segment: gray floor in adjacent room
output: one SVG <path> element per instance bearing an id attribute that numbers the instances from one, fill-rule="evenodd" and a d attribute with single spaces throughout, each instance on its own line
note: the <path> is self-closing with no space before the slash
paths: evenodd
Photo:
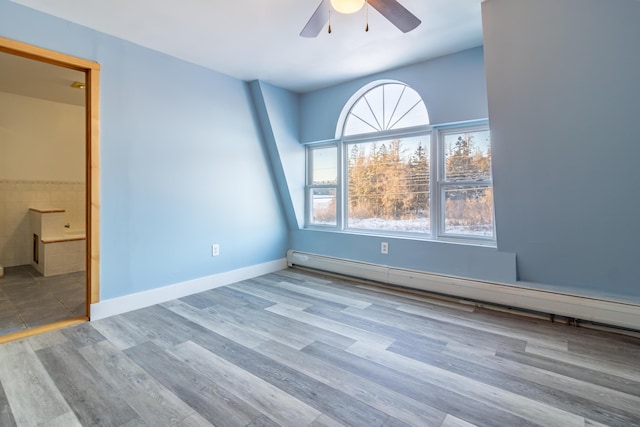
<path id="1" fill-rule="evenodd" d="M 640 338 L 574 327 L 442 301 L 432 300 L 410 293 L 365 285 L 296 270 L 285 270 L 177 300 L 0 346 L 0 426 L 295 426 L 427 426 L 450 427 L 488 426 L 640 426 Z"/>
<path id="2" fill-rule="evenodd" d="M 85 315 L 86 311 L 86 272 L 81 272 L 45 277 L 31 266 L 4 267 L 5 276 L 0 281 L 0 336 L 26 329 L 44 325 L 71 318 Z"/>

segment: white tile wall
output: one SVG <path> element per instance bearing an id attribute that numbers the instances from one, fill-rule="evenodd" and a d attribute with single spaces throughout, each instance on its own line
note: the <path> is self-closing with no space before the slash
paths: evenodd
<path id="1" fill-rule="evenodd" d="M 6 267 L 30 264 L 32 257 L 32 238 L 29 228 L 29 208 L 57 208 L 65 210 L 65 222 L 71 223 L 71 229 L 85 229 L 85 184 L 81 182 L 41 181 L 24 181 L 0 180 L 0 265 Z"/>

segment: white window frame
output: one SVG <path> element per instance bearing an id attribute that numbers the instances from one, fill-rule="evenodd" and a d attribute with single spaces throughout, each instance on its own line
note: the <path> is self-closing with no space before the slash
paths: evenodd
<path id="1" fill-rule="evenodd" d="M 340 230 L 354 233 L 365 234 L 369 234 L 388 235 L 418 238 L 430 238 L 434 233 L 406 232 L 390 230 L 368 229 L 354 228 L 348 227 L 348 202 L 347 204 L 348 193 L 348 162 L 347 162 L 350 144 L 359 143 L 370 143 L 392 139 L 399 139 L 418 136 L 430 135 L 430 157 L 434 143 L 433 138 L 434 132 L 431 126 L 426 125 L 403 129 L 377 132 L 365 134 L 346 136 L 338 141 L 341 160 L 339 181 L 342 182 L 341 194 L 343 195 L 340 205 L 345 207 L 338 213 L 343 225 Z M 430 171 L 430 196 L 433 189 L 432 180 L 434 178 L 432 169 Z M 429 213 L 431 228 L 433 225 L 431 218 L 434 209 L 431 208 Z"/>
<path id="2" fill-rule="evenodd" d="M 495 244 L 496 240 L 495 225 L 495 201 L 492 211 L 492 220 L 493 228 L 491 236 L 475 236 L 471 235 L 446 232 L 445 227 L 446 215 L 445 206 L 446 188 L 463 186 L 468 187 L 489 187 L 493 189 L 492 173 L 490 171 L 490 178 L 486 180 L 478 181 L 467 180 L 463 181 L 449 181 L 445 179 L 445 149 L 444 145 L 445 135 L 476 132 L 483 131 L 490 131 L 488 121 L 483 120 L 438 127 L 437 126 L 436 137 L 437 145 L 436 149 L 437 167 L 430 172 L 436 176 L 432 183 L 433 188 L 431 209 L 436 211 L 437 217 L 437 221 L 432 221 L 432 235 L 439 240 L 464 241 L 472 243 L 475 242 L 479 243 L 486 242 Z"/>
<path id="3" fill-rule="evenodd" d="M 453 133 L 464 133 L 490 130 L 487 119 L 445 125 L 427 125 L 355 135 L 341 136 L 334 141 L 306 145 L 305 228 L 309 229 L 357 234 L 390 236 L 420 240 L 442 241 L 489 246 L 496 246 L 495 217 L 495 201 L 492 211 L 493 232 L 491 236 L 478 236 L 445 232 L 445 201 L 446 189 L 457 186 L 494 188 L 492 178 L 481 181 L 445 181 L 445 159 L 444 136 Z M 428 233 L 372 229 L 348 228 L 348 217 L 347 188 L 349 144 L 373 142 L 395 138 L 404 138 L 430 134 L 429 168 L 430 172 L 429 203 L 430 209 L 429 213 L 430 229 Z M 311 183 L 313 167 L 311 154 L 313 150 L 336 146 L 338 174 L 336 184 L 315 184 Z M 312 191 L 319 188 L 330 188 L 336 191 L 336 225 L 312 223 Z M 356 96 L 352 106 L 361 98 Z M 370 86 L 370 90 L 378 86 Z M 344 134 L 345 120 L 342 130 Z"/>
<path id="4" fill-rule="evenodd" d="M 311 145 L 306 147 L 306 174 L 305 178 L 306 182 L 305 189 L 305 226 L 308 228 L 319 228 L 328 229 L 342 228 L 342 224 L 340 212 L 342 211 L 341 200 L 342 200 L 341 181 L 342 174 L 341 171 L 341 157 L 339 142 L 335 142 Z M 313 157 L 311 154 L 312 151 L 332 147 L 336 147 L 336 159 L 337 175 L 335 184 L 315 184 L 312 182 L 313 176 Z M 336 225 L 329 224 L 315 223 L 312 220 L 313 211 L 312 208 L 313 199 L 312 194 L 315 189 L 335 189 L 336 195 Z"/>

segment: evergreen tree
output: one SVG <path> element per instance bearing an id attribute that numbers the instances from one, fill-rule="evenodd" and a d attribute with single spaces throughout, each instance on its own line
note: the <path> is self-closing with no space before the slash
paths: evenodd
<path id="1" fill-rule="evenodd" d="M 470 178 L 472 159 L 471 154 L 473 143 L 473 134 L 467 133 L 459 136 L 454 144 L 449 148 L 449 152 L 447 156 L 446 167 L 446 174 L 447 180 L 453 181 L 460 180 L 466 180 Z"/>
<path id="2" fill-rule="evenodd" d="M 430 183 L 429 159 L 427 150 L 421 143 L 414 152 L 409 161 L 409 174 L 410 180 L 408 209 L 416 218 L 422 214 L 429 212 L 429 181 Z"/>

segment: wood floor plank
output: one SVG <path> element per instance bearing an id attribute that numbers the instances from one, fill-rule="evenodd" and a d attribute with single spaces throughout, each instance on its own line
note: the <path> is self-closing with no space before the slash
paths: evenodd
<path id="1" fill-rule="evenodd" d="M 3 387 L 12 413 L 17 425 L 38 425 L 72 411 L 52 380 L 29 345 L 24 340 L 3 344 L 0 353 L 0 382 Z"/>
<path id="2" fill-rule="evenodd" d="M 600 364 L 611 364 L 615 367 L 622 367 L 622 369 L 627 371 L 636 367 L 637 360 L 640 360 L 640 348 L 629 348 L 623 345 L 611 344 L 607 350 L 606 347 L 600 347 L 582 343 L 571 340 L 568 347 L 568 352 L 572 355 L 579 355 L 583 357 L 595 360 Z M 635 380 L 640 380 L 640 375 L 634 377 Z"/>
<path id="3" fill-rule="evenodd" d="M 116 347 L 108 341 L 103 341 L 92 345 L 79 349 L 80 354 L 88 361 L 104 380 L 108 384 L 113 388 L 119 390 L 120 394 L 126 399 L 128 405 L 134 409 L 141 419 L 150 426 L 169 426 L 177 424 L 194 414 L 196 411 L 177 397 L 142 368 L 125 355 Z"/>
<path id="4" fill-rule="evenodd" d="M 206 291 L 199 293 L 195 294 L 186 296 L 178 300 L 195 308 L 200 309 L 204 309 L 211 306 L 215 304 L 224 304 L 224 298 L 218 297 L 212 292 Z M 231 304 L 237 305 L 235 301 L 231 300 Z M 226 302 L 229 304 L 229 301 Z"/>
<path id="5" fill-rule="evenodd" d="M 640 369 L 638 369 L 638 359 L 633 355 L 628 353 L 624 356 L 620 356 L 606 360 L 599 357 L 593 357 L 592 355 L 578 354 L 574 352 L 559 352 L 550 348 L 537 346 L 532 344 L 528 344 L 524 352 L 549 358 L 553 358 L 582 368 L 601 371 L 611 375 L 626 378 L 636 383 L 640 383 Z M 610 350 L 615 353 L 615 348 Z M 623 358 L 624 363 L 619 359 Z"/>
<path id="6" fill-rule="evenodd" d="M 590 420 L 586 419 L 588 420 L 585 420 L 585 427 L 609 427 L 609 426 Z"/>
<path id="7" fill-rule="evenodd" d="M 283 426 L 296 427 L 309 424 L 319 416 L 320 412 L 258 377 L 201 347 L 190 341 L 175 347 L 170 353 L 211 381 L 230 391 L 272 420 Z"/>
<path id="8" fill-rule="evenodd" d="M 302 351 L 362 377 L 368 378 L 380 385 L 435 408 L 444 413 L 450 413 L 480 426 L 538 426 L 539 424 L 513 414 L 502 409 L 468 397 L 455 391 L 450 390 L 448 384 L 436 385 L 422 380 L 422 375 L 414 376 L 350 353 L 337 351 L 321 343 L 317 343 L 304 349 Z"/>
<path id="9" fill-rule="evenodd" d="M 70 411 L 40 424 L 38 427 L 83 427 L 83 424 L 79 421 L 74 413 Z M 84 424 L 85 427 L 88 424 Z"/>
<path id="10" fill-rule="evenodd" d="M 84 323 L 79 325 L 71 327 L 61 330 L 61 333 L 66 337 L 69 342 L 77 347 L 82 347 L 87 345 L 91 345 L 106 339 L 103 335 L 98 332 L 90 323 Z"/>
<path id="11" fill-rule="evenodd" d="M 418 291 L 411 292 L 407 289 L 395 288 L 379 284 L 373 285 L 369 284 L 365 285 L 354 283 L 353 281 L 345 280 L 335 277 L 332 281 L 321 283 L 315 283 L 312 281 L 306 281 L 304 285 L 318 290 L 322 290 L 326 292 L 335 292 L 343 296 L 367 302 L 392 308 L 396 308 L 400 305 L 414 305 L 420 307 L 435 309 L 435 310 L 444 309 L 450 313 L 452 308 L 457 311 L 472 312 L 476 309 L 473 305 L 459 303 L 448 299 L 438 298 L 424 292 L 418 293 Z"/>
<path id="12" fill-rule="evenodd" d="M 260 346 L 256 350 L 273 359 L 289 366 L 333 388 L 340 390 L 369 405 L 387 413 L 410 425 L 431 426 L 439 427 L 446 414 L 432 407 L 403 395 L 380 385 L 370 380 L 343 370 L 338 366 L 327 363 L 322 360 L 310 356 L 302 352 L 296 351 L 274 341 L 270 341 Z"/>
<path id="13" fill-rule="evenodd" d="M 188 417 L 180 422 L 176 427 L 215 427 L 215 425 L 211 423 L 204 418 L 199 414 L 195 414 Z"/>
<path id="14" fill-rule="evenodd" d="M 253 279 L 253 285 L 257 288 L 267 290 L 272 293 L 278 294 L 282 296 L 295 299 L 302 303 L 305 303 L 309 305 L 316 305 L 323 304 L 338 309 L 343 309 L 347 307 L 346 305 L 326 300 L 302 293 L 289 290 L 277 286 L 279 282 L 266 281 L 261 277 Z"/>
<path id="15" fill-rule="evenodd" d="M 211 423 L 217 423 L 223 426 L 234 427 L 243 427 L 259 416 L 260 412 L 256 410 L 227 389 L 199 374 L 189 366 L 169 354 L 152 342 L 147 342 L 128 349 L 124 351 L 129 357 L 148 372 L 157 380 Z"/>
<path id="16" fill-rule="evenodd" d="M 369 426 L 392 427 L 453 427 L 516 426 L 589 427 L 640 426 L 640 338 L 555 323 L 539 317 L 523 316 L 427 297 L 423 293 L 294 269 L 287 269 L 161 304 L 6 344 L 0 344 L 0 426 L 40 427 L 93 425 L 209 427 L 213 426 L 272 427 L 279 426 L 322 427 Z"/>
<path id="17" fill-rule="evenodd" d="M 168 348 L 187 341 L 191 339 L 192 331 L 187 323 L 173 324 L 165 315 L 170 311 L 161 305 L 157 305 L 126 313 L 122 315 L 123 321 L 129 323 L 131 327 L 137 328 L 138 332 L 160 346 Z"/>
<path id="18" fill-rule="evenodd" d="M 210 351 L 268 382 L 300 400 L 333 418 L 348 425 L 382 426 L 389 416 L 380 411 L 365 404 L 338 390 L 334 389 L 287 366 L 277 362 L 198 325 L 192 324 L 194 335 L 192 341 Z M 169 311 L 166 315 L 167 319 L 179 324 L 186 320 Z"/>
<path id="19" fill-rule="evenodd" d="M 149 337 L 143 334 L 137 326 L 128 321 L 122 316 L 114 316 L 112 317 L 106 318 L 91 322 L 92 327 L 113 344 L 117 348 L 122 350 L 147 341 Z"/>
<path id="20" fill-rule="evenodd" d="M 556 337 L 550 334 L 545 334 L 538 332 L 529 332 L 514 328 L 507 325 L 497 324 L 476 320 L 450 313 L 441 313 L 428 308 L 415 306 L 401 305 L 396 309 L 400 311 L 443 322 L 451 322 L 455 319 L 456 324 L 475 330 L 496 334 L 520 340 L 526 340 L 528 345 L 532 344 L 542 347 L 551 348 L 560 351 L 568 351 L 568 340 L 563 338 Z"/>
<path id="21" fill-rule="evenodd" d="M 275 422 L 268 417 L 264 415 L 261 415 L 255 419 L 250 423 L 245 427 L 280 427 L 280 425 Z"/>
<path id="22" fill-rule="evenodd" d="M 445 347 L 442 351 L 443 354 L 450 354 L 461 357 L 466 357 L 472 359 L 480 357 L 491 357 L 495 356 L 496 350 L 495 348 L 479 347 L 475 345 L 462 342 L 453 341 L 449 341 Z"/>
<path id="23" fill-rule="evenodd" d="M 122 426 L 123 427 L 151 427 L 140 418 L 137 418 L 133 420 Z M 208 422 L 206 426 L 206 427 L 210 427 L 211 426 Z M 179 427 L 182 424 L 178 424 Z"/>
<path id="24" fill-rule="evenodd" d="M 248 281 L 239 282 L 229 286 L 230 288 L 265 299 L 274 303 L 284 303 L 295 308 L 302 310 L 310 306 L 310 303 L 300 301 L 300 300 L 279 294 L 271 292 L 269 290 L 254 286 Z"/>
<path id="25" fill-rule="evenodd" d="M 297 275 L 297 271 L 290 270 L 282 270 L 275 272 L 270 273 L 260 277 L 259 279 L 267 281 L 269 283 L 279 283 L 285 281 L 294 284 L 303 284 L 307 282 L 310 278 L 303 275 Z"/>
<path id="26" fill-rule="evenodd" d="M 181 302 L 167 306 L 162 306 L 174 313 L 222 336 L 234 340 L 238 343 L 248 348 L 252 348 L 268 341 L 268 338 L 252 330 L 240 327 L 223 319 L 215 317 L 213 313 L 197 309 L 190 305 Z"/>
<path id="27" fill-rule="evenodd" d="M 127 423 L 137 418 L 137 414 L 128 405 L 115 389 L 106 383 L 84 358 L 73 348 L 71 343 L 39 350 L 36 354 L 79 421 L 82 425 L 101 426 L 119 426 Z"/>
<path id="28" fill-rule="evenodd" d="M 274 286 L 293 292 L 302 294 L 321 299 L 324 302 L 329 301 L 346 306 L 362 309 L 369 307 L 371 303 L 352 298 L 346 297 L 339 294 L 317 290 L 304 285 L 298 285 L 285 282 L 281 282 L 274 285 Z"/>
<path id="29" fill-rule="evenodd" d="M 272 274 L 284 281 L 292 279 L 297 279 L 299 284 L 301 280 L 301 282 L 306 284 L 310 283 L 315 284 L 331 284 L 334 278 L 322 273 L 316 272 L 313 274 L 309 274 L 303 270 L 293 269 L 289 268 L 289 269 L 280 270 Z"/>
<path id="30" fill-rule="evenodd" d="M 216 305 L 205 309 L 208 313 L 213 315 L 218 319 L 229 322 L 245 330 L 250 330 L 270 339 L 298 349 L 302 348 L 316 340 L 321 340 L 336 347 L 345 348 L 353 344 L 354 340 L 339 334 L 286 317 L 248 304 L 240 309 L 232 310 Z M 283 329 L 286 333 L 282 333 Z"/>
<path id="31" fill-rule="evenodd" d="M 15 420 L 12 413 L 3 387 L 0 382 L 0 426 L 12 427 L 16 425 Z"/>
<path id="32" fill-rule="evenodd" d="M 581 366 L 577 364 L 569 363 L 559 358 L 552 358 L 526 352 L 507 350 L 497 351 L 496 356 L 526 365 L 535 367 L 608 388 L 624 393 L 640 397 L 640 382 L 629 379 L 629 376 L 633 376 L 636 372 L 620 372 L 620 375 L 614 375 L 609 373 L 606 366 L 604 370 L 600 370 L 595 366 L 591 367 Z"/>
<path id="33" fill-rule="evenodd" d="M 391 298 L 398 298 L 398 301 L 405 301 L 410 304 L 413 303 L 423 305 L 439 306 L 449 308 L 453 308 L 460 311 L 467 312 L 473 312 L 476 308 L 473 306 L 443 299 L 438 299 L 434 297 L 430 297 L 419 291 L 415 291 L 408 289 L 395 289 L 391 286 L 377 286 L 373 292 L 387 295 Z M 359 284 L 355 286 L 365 291 L 369 290 L 372 286 Z"/>
<path id="34" fill-rule="evenodd" d="M 304 282 L 304 286 L 313 289 L 327 293 L 334 293 L 343 297 L 344 298 L 349 298 L 371 304 L 385 305 L 391 308 L 395 308 L 400 304 L 397 300 L 386 295 L 382 295 L 375 292 L 367 292 L 355 287 L 353 283 L 349 284 L 336 280 L 335 281 L 326 283 L 315 283 L 311 281 Z"/>
<path id="35" fill-rule="evenodd" d="M 472 313 L 459 312 L 449 317 L 431 318 L 406 312 L 398 318 L 399 310 L 393 311 L 383 307 L 373 306 L 368 309 L 374 311 L 386 320 L 397 319 L 399 318 L 423 328 L 426 327 L 444 333 L 447 337 L 454 338 L 464 337 L 464 341 L 469 342 L 480 342 L 491 343 L 496 346 L 522 350 L 526 347 L 528 336 L 519 335 L 505 334 L 497 326 L 485 328 L 472 323 L 460 322 L 460 318 L 472 315 Z M 564 343 L 560 343 L 559 346 L 565 348 Z"/>
<path id="36" fill-rule="evenodd" d="M 451 415 L 447 415 L 441 426 L 442 427 L 476 427 L 475 425 L 455 417 Z"/>
<path id="37" fill-rule="evenodd" d="M 621 353 L 625 353 L 630 350 L 638 352 L 638 343 L 640 336 L 634 336 L 615 333 L 615 328 L 608 330 L 587 327 L 567 326 L 566 319 L 561 318 L 553 322 L 549 321 L 549 318 L 539 319 L 519 315 L 515 313 L 502 312 L 493 310 L 477 308 L 475 317 L 482 321 L 487 321 L 495 323 L 508 324 L 515 329 L 520 329 L 529 332 L 534 332 L 545 333 L 571 341 L 576 342 L 589 343 L 589 347 L 603 349 L 618 347 Z"/>
<path id="38" fill-rule="evenodd" d="M 471 400 L 479 402 L 496 409 L 501 408 L 535 424 L 544 425 L 556 425 L 582 427 L 584 423 L 584 417 L 573 414 L 525 397 L 491 386 L 461 375 L 387 351 L 383 351 L 357 342 L 347 350 L 347 352 L 391 369 L 398 369 L 405 374 L 464 396 L 467 401 Z M 474 420 L 468 420 L 476 424 Z"/>
<path id="39" fill-rule="evenodd" d="M 383 323 L 392 326 L 433 339 L 471 344 L 480 348 L 486 348 L 496 350 L 501 347 L 524 350 L 526 346 L 525 340 L 511 338 L 488 332 L 481 332 L 458 325 L 453 322 L 431 321 L 420 316 L 388 309 L 389 308 L 373 305 L 363 310 L 351 308 L 343 310 L 344 313 Z"/>
<path id="40" fill-rule="evenodd" d="M 237 300 L 241 303 L 250 305 L 262 308 L 268 307 L 274 304 L 272 301 L 233 289 L 229 287 L 225 286 L 220 288 L 215 289 L 215 295 L 223 295 L 230 298 Z"/>
<path id="41" fill-rule="evenodd" d="M 632 425 L 639 421 L 634 415 L 627 411 L 604 404 L 601 399 L 591 400 L 574 394 L 572 389 L 562 388 L 553 388 L 523 378 L 518 372 L 509 373 L 493 367 L 488 367 L 476 362 L 477 359 L 462 359 L 437 352 L 428 352 L 415 345 L 401 341 L 397 341 L 386 350 L 464 377 L 541 403 L 613 426 L 625 426 Z"/>
<path id="42" fill-rule="evenodd" d="M 26 342 L 29 344 L 33 351 L 35 351 L 55 345 L 62 344 L 68 341 L 66 337 L 62 333 L 60 330 L 54 330 L 46 333 L 37 335 L 30 337 Z"/>
<path id="43" fill-rule="evenodd" d="M 322 414 L 308 426 L 311 427 L 345 427 L 344 424 L 340 423 L 324 414 Z"/>
<path id="44" fill-rule="evenodd" d="M 523 364 L 504 358 L 493 355 L 465 354 L 461 355 L 457 352 L 450 352 L 445 350 L 442 354 L 451 358 L 471 359 L 474 363 L 487 367 L 498 372 L 518 378 L 526 382 L 536 383 L 549 388 L 551 396 L 555 396 L 555 390 L 565 391 L 580 398 L 598 403 L 591 405 L 594 410 L 599 407 L 609 407 L 629 413 L 637 412 L 637 408 L 640 408 L 640 398 L 635 396 L 585 381 L 535 367 Z M 602 410 L 602 416 L 608 414 L 607 410 Z"/>
<path id="45" fill-rule="evenodd" d="M 400 328 L 360 317 L 351 315 L 343 312 L 324 307 L 312 306 L 304 310 L 305 312 L 370 332 L 388 337 L 396 341 L 401 340 L 410 341 L 412 346 L 423 349 L 427 348 L 436 351 L 442 351 L 445 347 L 448 341 L 423 336 L 411 332 L 407 332 Z M 327 345 L 332 343 L 325 342 Z"/>
<path id="46" fill-rule="evenodd" d="M 273 340 L 277 340 L 285 344 L 299 349 L 309 344 L 313 339 L 310 335 L 304 332 L 300 332 L 293 321 L 262 310 L 248 310 L 246 307 L 242 310 L 231 310 L 216 305 L 206 309 L 207 313 L 212 315 L 218 319 L 222 319 L 244 330 L 251 330 L 268 339 Z M 289 327 L 286 334 L 281 333 L 285 322 Z"/>
<path id="47" fill-rule="evenodd" d="M 365 331 L 361 329 L 315 315 L 307 312 L 294 309 L 284 304 L 277 304 L 266 309 L 271 312 L 320 328 L 351 338 L 358 341 L 365 341 L 385 348 L 389 345 L 394 342 L 394 339 L 378 334 Z"/>
<path id="48" fill-rule="evenodd" d="M 182 298 L 180 300 L 193 306 L 200 309 L 205 309 L 213 305 L 219 305 L 231 308 L 240 308 L 249 303 L 246 299 L 240 298 L 231 291 L 226 289 L 226 286 L 209 290 Z M 271 305 L 266 301 L 265 301 L 258 298 L 254 299 L 255 305 L 263 306 L 264 304 Z"/>
<path id="49" fill-rule="evenodd" d="M 564 321 L 558 322 L 559 321 L 552 322 L 549 317 L 540 318 L 536 317 L 518 315 L 517 312 L 510 312 L 488 309 L 489 308 L 478 307 L 474 312 L 470 319 L 476 319 L 481 322 L 486 322 L 498 325 L 505 325 L 514 330 L 521 331 L 525 334 L 533 333 L 536 334 L 545 334 L 558 339 L 569 341 L 574 340 L 585 340 L 591 342 L 594 346 L 605 347 L 609 345 L 606 341 L 599 340 L 603 336 L 600 331 L 572 326 L 567 326 Z M 619 339 L 626 340 L 622 334 Z"/>

